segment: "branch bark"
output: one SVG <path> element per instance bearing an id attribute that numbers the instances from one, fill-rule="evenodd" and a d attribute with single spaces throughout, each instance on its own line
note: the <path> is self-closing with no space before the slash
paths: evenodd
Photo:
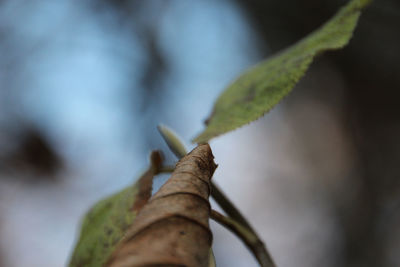
<path id="1" fill-rule="evenodd" d="M 107 266 L 117 267 L 128 266 L 132 267 L 137 266 L 192 266 L 207 267 L 209 262 L 209 255 L 212 239 L 212 234 L 209 228 L 210 205 L 208 200 L 210 192 L 210 180 L 216 168 L 211 150 L 208 144 L 199 146 L 180 160 L 170 178 L 139 212 L 135 221 L 114 252 L 108 262 Z"/>

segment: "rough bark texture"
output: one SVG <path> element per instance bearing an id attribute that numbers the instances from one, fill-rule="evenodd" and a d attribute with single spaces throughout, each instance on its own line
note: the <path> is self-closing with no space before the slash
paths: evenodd
<path id="1" fill-rule="evenodd" d="M 113 267 L 154 266 L 207 266 L 209 261 L 209 253 L 212 240 L 212 235 L 208 224 L 210 212 L 210 207 L 208 199 L 210 192 L 210 180 L 216 167 L 211 150 L 207 143 L 199 146 L 179 161 L 171 177 L 151 199 L 138 214 L 135 221 L 109 260 L 108 265 Z"/>

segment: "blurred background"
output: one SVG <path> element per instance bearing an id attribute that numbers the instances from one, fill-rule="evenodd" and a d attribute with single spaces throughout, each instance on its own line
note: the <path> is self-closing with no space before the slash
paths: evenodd
<path id="1" fill-rule="evenodd" d="M 82 1 L 2 0 L 0 7 L 0 266 L 12 267 L 27 266 L 65 266 L 76 241 L 81 217 L 94 202 L 133 182 L 147 164 L 149 152 L 154 149 L 163 149 L 168 163 L 175 160 L 157 132 L 156 125 L 161 122 L 173 128 L 190 144 L 190 140 L 203 129 L 203 122 L 211 110 L 214 101 L 228 83 L 249 66 L 293 43 L 322 24 L 346 1 L 247 0 L 191 1 L 88 0 Z M 244 213 L 266 243 L 278 266 L 400 266 L 400 146 L 397 139 L 400 134 L 400 110 L 398 106 L 400 79 L 400 2 L 395 0 L 375 1 L 362 16 L 354 37 L 347 48 L 320 56 L 292 93 L 265 117 L 245 127 L 211 141 L 218 166 L 214 179 Z M 214 249 L 218 266 L 258 266 L 243 245 L 228 231 L 212 222 L 214 233 Z"/>

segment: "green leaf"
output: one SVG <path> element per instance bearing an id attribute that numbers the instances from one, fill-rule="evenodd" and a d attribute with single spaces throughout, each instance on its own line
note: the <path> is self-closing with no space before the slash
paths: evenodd
<path id="1" fill-rule="evenodd" d="M 134 201 L 138 192 L 138 188 L 136 184 L 123 190 L 118 193 L 99 202 L 91 209 L 85 217 L 82 226 L 80 237 L 73 254 L 70 264 L 70 266 L 103 266 L 106 261 L 111 254 L 112 250 L 122 237 L 125 231 L 134 220 L 136 213 L 131 211 Z"/>
<path id="2" fill-rule="evenodd" d="M 80 266 L 91 267 L 104 266 L 116 246 L 134 220 L 138 211 L 144 206 L 151 195 L 153 176 L 157 174 L 162 163 L 161 154 L 156 151 L 151 154 L 151 165 L 148 170 L 144 173 L 136 183 L 111 196 L 104 199 L 95 204 L 86 215 L 83 220 L 80 236 L 71 258 L 69 265 L 71 267 L 76 267 Z"/>
<path id="3" fill-rule="evenodd" d="M 345 6 L 338 11 L 336 15 L 321 27 L 292 46 L 272 57 L 254 66 L 244 73 L 220 95 L 215 104 L 211 115 L 206 121 L 207 127 L 201 134 L 194 139 L 194 142 L 201 143 L 207 142 L 212 138 L 235 129 L 259 118 L 270 110 L 286 96 L 305 73 L 315 56 L 325 51 L 338 49 L 343 47 L 349 42 L 355 28 L 362 9 L 368 5 L 371 0 L 352 0 Z"/>

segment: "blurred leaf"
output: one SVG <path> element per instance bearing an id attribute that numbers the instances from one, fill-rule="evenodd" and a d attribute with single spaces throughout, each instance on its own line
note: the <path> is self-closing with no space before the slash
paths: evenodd
<path id="1" fill-rule="evenodd" d="M 207 142 L 212 138 L 240 127 L 261 117 L 278 103 L 286 96 L 305 73 L 315 56 L 325 51 L 338 49 L 343 47 L 349 42 L 355 28 L 362 9 L 369 4 L 370 0 L 352 0 L 347 5 L 340 9 L 336 15 L 321 27 L 294 45 L 272 57 L 256 65 L 244 73 L 221 94 L 214 106 L 212 114 L 206 121 L 207 127 L 201 134 L 194 139 L 194 142 L 201 143 Z"/>
<path id="2" fill-rule="evenodd" d="M 153 177 L 157 173 L 162 162 L 160 153 L 156 151 L 151 154 L 151 166 L 140 178 L 136 183 L 111 196 L 100 201 L 94 205 L 84 218 L 79 239 L 74 251 L 69 265 L 70 267 L 85 266 L 103 266 L 129 227 L 133 222 L 138 212 L 147 202 L 151 195 Z"/>
<path id="3" fill-rule="evenodd" d="M 74 251 L 70 266 L 103 266 L 115 246 L 121 238 L 125 231 L 134 220 L 136 213 L 131 210 L 136 198 L 138 191 L 137 183 L 110 197 L 99 202 L 91 209 L 84 219 L 80 236 L 78 243 Z"/>

